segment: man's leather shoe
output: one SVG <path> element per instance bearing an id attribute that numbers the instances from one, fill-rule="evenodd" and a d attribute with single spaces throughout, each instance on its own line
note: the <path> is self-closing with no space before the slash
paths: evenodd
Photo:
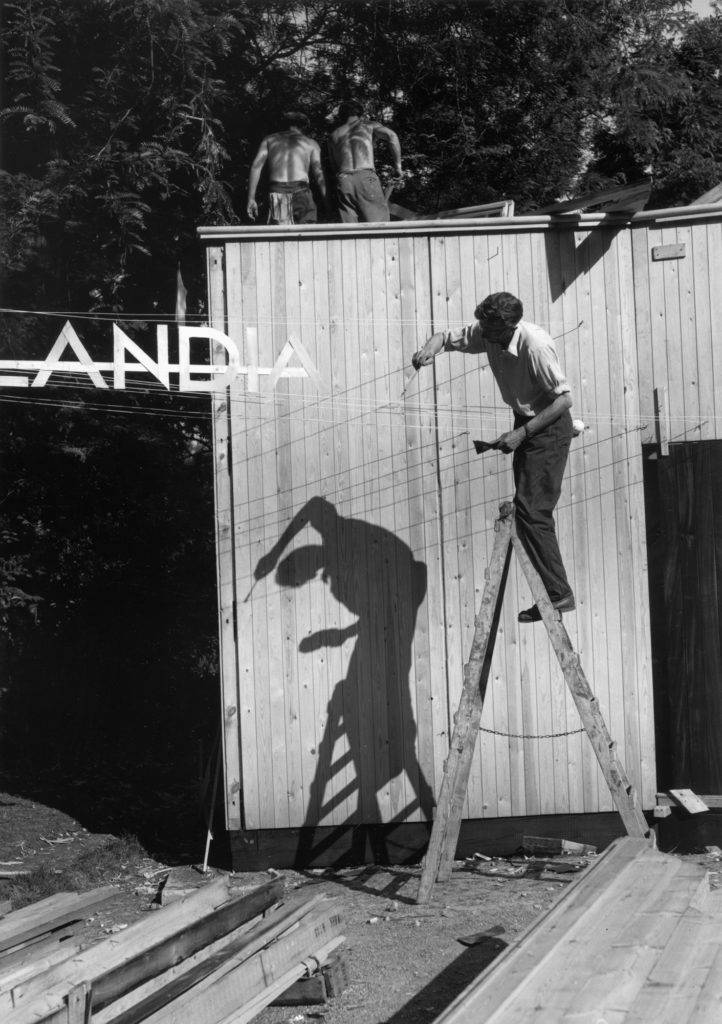
<path id="1" fill-rule="evenodd" d="M 518 621 L 522 623 L 531 623 L 541 621 L 542 617 L 537 605 L 535 603 L 531 608 L 520 611 L 518 617 Z M 575 597 L 571 594 L 556 601 L 552 602 L 553 608 L 561 613 L 575 610 Z"/>

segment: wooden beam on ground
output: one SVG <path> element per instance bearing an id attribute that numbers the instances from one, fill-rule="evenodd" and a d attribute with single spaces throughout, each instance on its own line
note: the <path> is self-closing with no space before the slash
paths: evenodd
<path id="1" fill-rule="evenodd" d="M 15 948 L 39 936 L 73 922 L 84 921 L 94 909 L 118 895 L 120 890 L 115 886 L 105 886 L 82 894 L 71 892 L 59 893 L 18 910 L 12 911 L 0 920 L 0 953 Z"/>
<path id="2" fill-rule="evenodd" d="M 23 967 L 45 961 L 50 957 L 53 963 L 62 961 L 72 955 L 72 951 L 79 948 L 79 944 L 72 941 L 78 926 L 74 922 L 69 925 L 44 935 L 38 936 L 19 946 L 5 952 L 0 959 L 0 992 L 9 987 L 6 980 L 8 975 Z"/>
<path id="3" fill-rule="evenodd" d="M 722 960 L 722 893 L 711 892 L 705 869 L 693 862 L 660 852 L 642 840 L 629 837 L 613 843 L 584 874 L 575 878 L 548 912 L 508 946 L 492 964 L 437 1018 L 435 1024 L 462 1024 L 476 1020 L 491 1024 L 531 1024 L 541 1020 L 559 1024 L 598 1019 L 633 1022 L 673 1021 L 677 1024 L 710 1024 L 718 1020 L 721 985 L 718 968 Z M 696 1012 L 705 1004 L 711 1012 L 704 1016 Z"/>
<path id="4" fill-rule="evenodd" d="M 186 993 L 143 1018 L 143 1024 L 173 1024 L 180 1020 L 201 1024 L 236 1024 L 250 1019 L 298 978 L 306 974 L 313 963 L 323 962 L 343 940 L 341 904 L 339 900 L 322 900 L 315 909 L 300 919 L 295 927 L 249 957 L 245 951 L 229 959 Z"/>
<path id="5" fill-rule="evenodd" d="M 208 977 L 232 962 L 240 963 L 249 959 L 297 927 L 302 922 L 329 904 L 324 896 L 316 896 L 298 905 L 279 909 L 250 928 L 237 930 L 217 943 L 202 949 L 173 968 L 156 974 L 145 983 L 93 1014 L 93 1024 L 139 1024 L 171 1002 L 179 1003 L 184 995 L 201 985 Z"/>
<path id="6" fill-rule="evenodd" d="M 82 952 L 69 963 L 58 964 L 5 992 L 0 992 L 0 1020 L 6 1012 L 8 1024 L 27 1006 L 27 1012 L 17 1021 L 44 1019 L 40 1014 L 44 1006 L 48 1016 L 56 1010 L 72 986 L 83 981 L 92 980 L 94 1005 L 99 1009 L 161 972 L 178 963 L 220 936 L 238 927 L 274 904 L 282 897 L 283 881 L 276 879 L 248 893 L 234 896 L 225 877 L 204 886 L 195 893 L 131 925 L 123 932 Z"/>
<path id="7" fill-rule="evenodd" d="M 0 974 L 0 993 L 8 991 L 34 975 L 43 973 L 53 966 L 68 960 L 77 955 L 82 949 L 81 944 L 69 939 L 61 942 L 44 944 L 39 947 L 30 947 L 25 952 L 25 958 L 16 960 L 12 966 L 6 967 L 3 962 Z"/>
<path id="8" fill-rule="evenodd" d="M 579 212 L 603 206 L 605 210 L 617 212 L 635 212 L 643 209 L 649 199 L 651 191 L 651 179 L 643 179 L 631 184 L 597 191 L 585 194 L 576 198 L 551 204 L 533 211 L 533 214 L 561 214 Z"/>

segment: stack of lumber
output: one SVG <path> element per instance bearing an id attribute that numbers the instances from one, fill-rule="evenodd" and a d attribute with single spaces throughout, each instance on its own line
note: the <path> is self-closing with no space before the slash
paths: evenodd
<path id="1" fill-rule="evenodd" d="M 3 915 L 0 921 L 0 984 L 16 983 L 33 973 L 66 959 L 79 951 L 78 933 L 89 917 L 101 906 L 117 895 L 119 891 L 115 886 L 107 886 L 82 894 L 71 892 L 61 892 L 13 913 L 10 904 L 3 904 Z"/>
<path id="2" fill-rule="evenodd" d="M 49 961 L 45 958 L 25 965 L 25 973 L 5 972 L 0 959 L 0 1019 L 5 1024 L 114 1024 L 241 1024 L 254 1016 L 298 980 L 321 969 L 342 941 L 342 919 L 338 902 L 319 895 L 290 905 L 282 905 L 283 883 L 279 878 L 245 893 L 232 890 L 228 877 L 212 881 L 187 897 L 148 914 L 124 930 L 83 950 L 71 946 L 66 957 Z M 17 916 L 11 913 L 0 923 L 0 927 Z"/>
<path id="3" fill-rule="evenodd" d="M 590 869 L 572 883 L 552 909 L 509 947 L 437 1019 L 436 1024 L 483 1021 L 487 1024 L 561 1024 L 573 1021 L 577 1024 L 686 1024 L 718 1024 L 722 1019 L 722 890 L 711 890 L 707 871 L 695 861 L 661 853 L 645 840 L 627 837 L 611 845 Z"/>

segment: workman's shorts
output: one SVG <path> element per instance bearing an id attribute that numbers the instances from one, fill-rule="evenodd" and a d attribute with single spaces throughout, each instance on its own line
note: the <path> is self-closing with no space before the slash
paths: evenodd
<path id="1" fill-rule="evenodd" d="M 337 194 L 339 211 L 342 222 L 351 223 L 389 221 L 390 217 L 388 204 L 384 196 L 380 181 L 373 170 L 367 168 L 351 172 L 342 172 L 337 175 Z"/>
<path id="2" fill-rule="evenodd" d="M 308 181 L 299 180 L 290 182 L 269 181 L 269 212 L 268 223 L 275 224 L 304 224 L 317 222 L 317 210 Z"/>

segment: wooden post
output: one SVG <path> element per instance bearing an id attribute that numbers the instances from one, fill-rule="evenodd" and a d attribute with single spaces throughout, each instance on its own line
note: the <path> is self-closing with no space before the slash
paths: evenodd
<path id="1" fill-rule="evenodd" d="M 436 813 L 417 896 L 417 903 L 427 903 L 435 880 L 448 878 L 456 849 L 462 813 L 479 726 L 510 556 L 513 518 L 513 506 L 505 502 L 500 508 L 500 517 L 494 526 L 497 533 L 478 616 L 469 659 L 465 667 L 462 693 L 442 782 Z"/>

